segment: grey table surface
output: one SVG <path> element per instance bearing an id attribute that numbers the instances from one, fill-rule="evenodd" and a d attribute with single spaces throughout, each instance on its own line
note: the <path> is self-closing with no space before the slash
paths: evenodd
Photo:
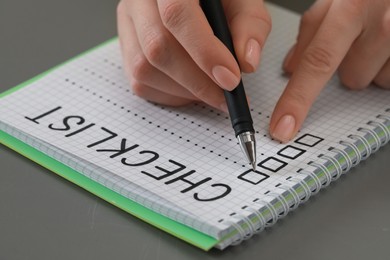
<path id="1" fill-rule="evenodd" d="M 390 259 L 390 146 L 389 144 L 360 165 L 272 227 L 243 244 L 223 251 L 215 250 L 204 252 L 135 218 L 10 150 L 0 145 L 0 259 L 200 259 Z M 65 1 L 51 0 L 17 1 L 13 0 L 0 0 L 0 92 L 10 88 L 116 35 L 115 11 L 117 0 L 69 0 Z M 291 1 L 270 1 L 302 13 L 313 1 L 309 0 Z"/>

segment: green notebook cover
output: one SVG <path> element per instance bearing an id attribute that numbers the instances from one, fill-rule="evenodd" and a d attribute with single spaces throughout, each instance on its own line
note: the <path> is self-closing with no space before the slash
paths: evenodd
<path id="1" fill-rule="evenodd" d="M 0 143 L 5 145 L 33 161 L 50 170 L 90 192 L 123 210 L 183 240 L 204 250 L 209 250 L 218 243 L 218 240 L 175 221 L 169 218 L 159 214 L 121 195 L 90 179 L 69 167 L 32 147 L 12 136 L 0 130 Z M 50 69 L 23 83 L 0 94 L 0 98 L 10 94 L 38 80 L 67 63 L 111 42 L 117 39 L 113 38 L 91 49 L 86 51 L 63 63 Z"/>

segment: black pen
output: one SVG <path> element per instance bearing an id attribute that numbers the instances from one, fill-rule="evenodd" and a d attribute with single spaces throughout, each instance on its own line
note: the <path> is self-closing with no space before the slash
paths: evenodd
<path id="1" fill-rule="evenodd" d="M 238 86 L 233 91 L 224 91 L 224 93 L 227 104 L 232 125 L 236 136 L 239 142 L 241 148 L 252 167 L 254 171 L 256 167 L 256 148 L 255 133 L 252 120 L 243 85 L 242 80 L 241 80 Z M 223 7 L 220 0 L 200 0 L 200 4 L 207 19 L 215 35 L 230 51 L 237 60 L 235 53 L 231 35 L 224 12 Z"/>

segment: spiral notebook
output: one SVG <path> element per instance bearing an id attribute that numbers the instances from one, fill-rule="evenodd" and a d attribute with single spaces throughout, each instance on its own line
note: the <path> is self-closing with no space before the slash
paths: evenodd
<path id="1" fill-rule="evenodd" d="M 251 98 L 251 111 L 256 129 L 258 158 L 257 170 L 253 171 L 245 161 L 234 136 L 228 116 L 201 103 L 195 103 L 186 107 L 174 108 L 148 102 L 132 94 L 131 89 L 124 75 L 118 40 L 113 39 L 1 95 L 0 102 L 0 139 L 2 143 L 102 198 L 140 218 L 188 242 L 206 250 L 215 247 L 222 249 L 241 242 L 275 223 L 323 188 L 390 141 L 390 92 L 374 87 L 361 91 L 350 91 L 340 85 L 336 77 L 331 80 L 316 102 L 302 128 L 295 139 L 285 145 L 271 139 L 268 132 L 268 125 L 273 108 L 288 80 L 283 74 L 281 67 L 284 56 L 294 41 L 300 16 L 273 5 L 268 5 L 273 21 L 273 30 L 264 49 L 260 71 L 243 77 L 247 93 Z"/>

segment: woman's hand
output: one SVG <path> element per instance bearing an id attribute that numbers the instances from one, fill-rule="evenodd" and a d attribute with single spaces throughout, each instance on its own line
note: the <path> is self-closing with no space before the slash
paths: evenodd
<path id="1" fill-rule="evenodd" d="M 225 100 L 222 89 L 231 90 L 237 86 L 241 77 L 239 66 L 230 52 L 214 35 L 203 13 L 197 0 L 122 0 L 118 6 L 118 30 L 126 72 L 130 80 L 134 93 L 141 97 L 154 102 L 175 106 L 187 104 L 195 100 L 200 100 L 220 110 L 227 111 Z M 258 67 L 261 51 L 271 27 L 270 18 L 263 5 L 263 0 L 222 0 L 232 35 L 236 53 L 242 72 L 253 72 Z"/>
<path id="2" fill-rule="evenodd" d="M 284 64 L 285 71 L 292 74 L 291 78 L 284 92 L 280 98 L 273 113 L 270 126 L 270 133 L 274 138 L 285 142 L 293 138 L 301 126 L 312 104 L 334 72 L 338 69 L 339 75 L 343 84 L 352 89 L 361 89 L 366 87 L 372 82 L 378 86 L 385 88 L 390 88 L 390 0 L 369 1 L 365 0 L 318 0 L 303 16 L 297 42 L 286 57 Z"/>

